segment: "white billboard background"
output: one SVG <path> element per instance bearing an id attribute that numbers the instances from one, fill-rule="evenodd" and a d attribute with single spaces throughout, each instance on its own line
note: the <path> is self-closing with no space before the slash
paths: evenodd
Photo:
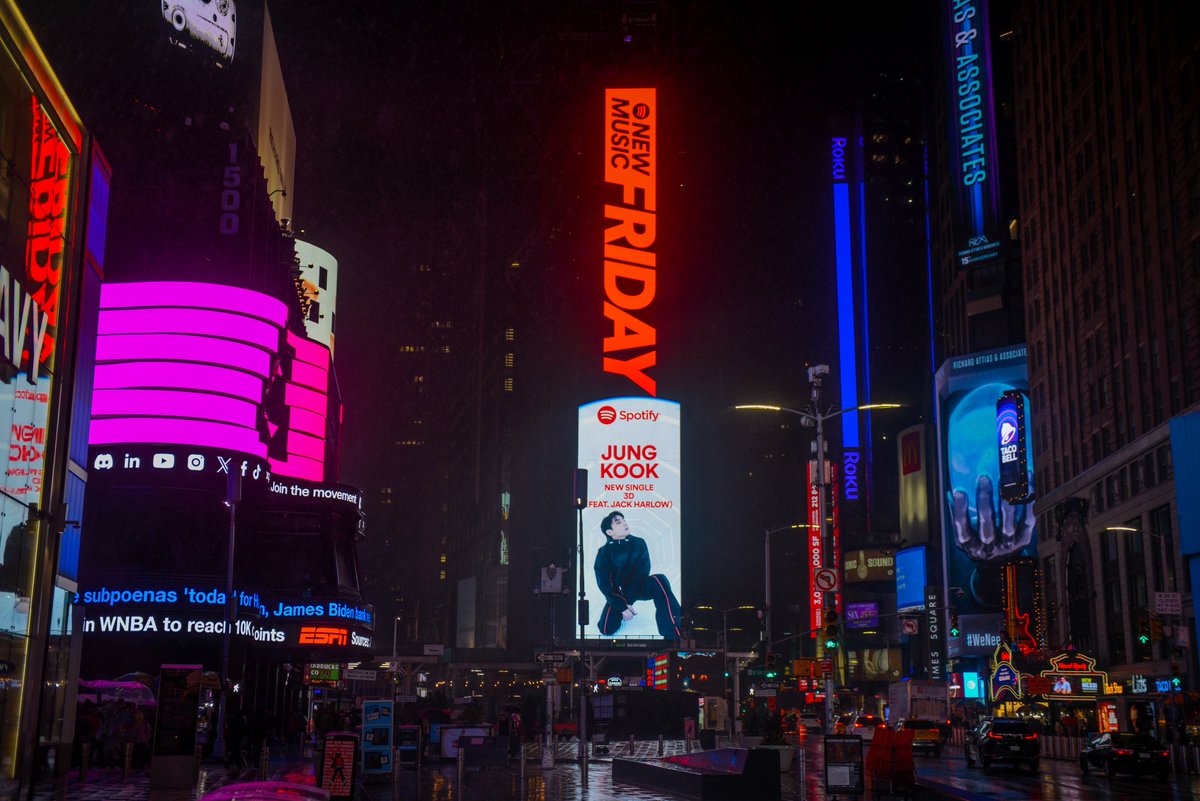
<path id="1" fill-rule="evenodd" d="M 594 565 L 597 552 L 607 542 L 599 523 L 613 510 L 623 513 L 631 534 L 646 541 L 653 574 L 665 575 L 675 595 L 681 601 L 681 491 L 680 468 L 680 407 L 677 402 L 647 397 L 624 397 L 597 401 L 579 407 L 578 467 L 588 470 L 588 506 L 583 511 L 583 552 L 581 561 L 590 608 L 590 621 L 585 630 L 587 639 L 661 638 L 655 619 L 655 606 L 653 600 L 637 601 L 632 605 L 638 614 L 608 638 L 596 628 L 606 600 L 597 587 Z M 654 446 L 654 459 L 604 459 L 610 447 L 617 448 Z M 657 464 L 653 476 L 633 475 L 645 471 L 633 465 Z"/>

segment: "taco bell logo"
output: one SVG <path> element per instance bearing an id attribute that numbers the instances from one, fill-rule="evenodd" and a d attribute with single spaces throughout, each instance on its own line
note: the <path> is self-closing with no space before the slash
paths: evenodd
<path id="1" fill-rule="evenodd" d="M 1017 427 L 1007 420 L 1001 423 L 1000 431 L 1001 445 L 1009 445 L 1015 440 L 1017 433 Z"/>

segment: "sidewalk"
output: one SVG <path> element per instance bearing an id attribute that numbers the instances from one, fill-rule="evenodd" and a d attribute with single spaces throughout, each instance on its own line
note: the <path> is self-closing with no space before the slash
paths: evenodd
<path id="1" fill-rule="evenodd" d="M 498 801 L 502 799 L 548 801 L 643 801 L 682 798 L 630 785 L 612 783 L 612 758 L 628 756 L 628 741 L 612 742 L 609 754 L 590 759 L 586 788 L 577 758 L 577 741 L 559 742 L 554 767 L 543 771 L 535 746 L 526 749 L 524 782 L 519 760 L 511 760 L 508 768 L 466 769 L 460 788 L 455 761 L 430 761 L 417 768 L 398 768 L 395 775 L 359 783 L 358 801 Z M 258 769 L 230 770 L 217 763 L 202 763 L 197 787 L 174 790 L 150 790 L 148 770 L 136 771 L 124 782 L 118 769 L 91 769 L 86 782 L 80 782 L 77 771 L 57 780 L 35 783 L 31 797 L 35 801 L 192 801 L 226 784 L 258 781 Z M 809 801 L 825 801 L 823 758 L 818 742 L 798 751 L 792 770 L 781 774 L 781 797 L 787 799 L 805 798 Z M 271 760 L 268 779 L 301 784 L 315 784 L 314 766 L 311 759 L 296 760 Z M 658 741 L 636 741 L 631 757 L 648 760 L 658 757 Z M 688 745 L 682 740 L 663 741 L 663 755 L 686 753 Z M 873 792 L 869 787 L 857 801 L 892 800 L 895 795 Z M 801 756 L 805 766 L 801 776 Z"/>

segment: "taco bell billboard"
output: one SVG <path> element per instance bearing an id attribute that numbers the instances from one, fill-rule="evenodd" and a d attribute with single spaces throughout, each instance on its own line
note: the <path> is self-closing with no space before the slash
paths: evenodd
<path id="1" fill-rule="evenodd" d="M 680 408 L 678 402 L 646 397 L 623 397 L 596 401 L 578 407 L 578 466 L 588 471 L 587 505 L 583 512 L 583 567 L 586 593 L 591 603 L 590 618 L 585 630 L 586 638 L 674 638 L 678 636 L 681 557 Z"/>

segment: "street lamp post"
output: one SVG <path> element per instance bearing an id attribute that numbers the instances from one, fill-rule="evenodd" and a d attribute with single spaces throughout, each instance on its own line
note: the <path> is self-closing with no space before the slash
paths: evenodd
<path id="1" fill-rule="evenodd" d="M 740 734 L 741 726 L 738 714 L 740 710 L 740 667 L 735 660 L 733 675 L 733 690 L 734 698 L 732 712 L 729 711 L 730 707 L 727 683 L 723 683 L 723 691 L 727 706 L 727 713 L 732 724 L 730 731 L 732 735 Z M 728 614 L 733 611 L 756 610 L 753 605 L 742 605 L 718 610 L 711 606 L 704 605 L 695 607 L 701 611 L 719 611 L 722 616 L 722 632 L 720 644 L 722 652 L 722 665 L 725 672 L 729 670 L 728 656 L 729 652 L 728 643 Z"/>
<path id="2" fill-rule="evenodd" d="M 772 611 L 771 564 L 771 558 L 770 535 L 783 531 L 810 528 L 809 524 L 794 524 L 765 531 L 765 602 L 763 610 L 765 637 L 767 653 L 771 652 L 773 645 L 771 609 Z"/>
<path id="3" fill-rule="evenodd" d="M 820 405 L 821 377 L 829 373 L 828 365 L 816 365 L 808 369 L 808 377 L 811 387 L 811 397 L 809 406 L 802 410 L 773 405 L 757 404 L 737 405 L 734 409 L 781 412 L 799 416 L 805 426 L 816 426 L 816 450 L 817 458 L 816 483 L 818 495 L 818 520 L 824 567 L 838 568 L 833 562 L 831 535 L 826 525 L 824 423 L 845 413 L 876 409 L 887 409 L 900 408 L 902 404 L 890 403 L 876 403 L 835 410 L 829 409 L 822 411 Z M 832 679 L 826 674 L 825 713 L 827 730 L 832 730 L 832 705 L 831 701 Z M 833 593 L 825 593 L 824 605 L 827 610 L 832 607 Z"/>
<path id="4" fill-rule="evenodd" d="M 1156 591 L 1166 592 L 1168 573 L 1174 574 L 1174 567 L 1171 554 L 1167 550 L 1166 538 L 1157 533 L 1130 526 L 1108 526 L 1103 529 L 1104 532 L 1116 534 L 1126 533 L 1144 535 L 1157 540 L 1159 544 L 1159 562 L 1162 573 L 1161 580 L 1161 586 Z M 1174 648 L 1172 644 L 1174 637 L 1167 637 L 1166 640 L 1168 661 L 1174 666 L 1175 662 Z M 1183 626 L 1184 616 L 1180 613 L 1178 625 Z M 1191 672 L 1189 668 L 1189 686 L 1191 682 Z"/>
<path id="5" fill-rule="evenodd" d="M 399 675 L 399 671 L 397 663 L 398 654 L 397 639 L 397 625 L 401 618 L 400 616 L 394 616 L 393 627 L 392 652 L 390 664 L 390 668 L 393 675 L 392 688 L 392 700 L 395 701 L 396 697 L 396 679 Z"/>

